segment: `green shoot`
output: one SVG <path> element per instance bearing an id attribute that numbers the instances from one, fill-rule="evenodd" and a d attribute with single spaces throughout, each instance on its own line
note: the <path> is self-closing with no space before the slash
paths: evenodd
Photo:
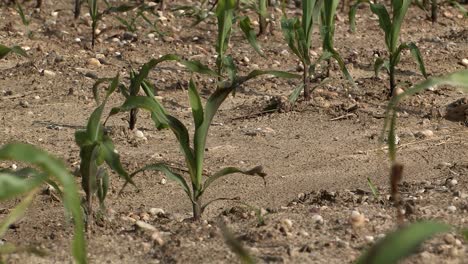
<path id="1" fill-rule="evenodd" d="M 389 103 L 386 110 L 386 117 L 384 123 L 384 128 L 382 132 L 381 139 L 382 141 L 384 133 L 388 130 L 388 134 L 389 156 L 392 163 L 396 163 L 396 151 L 395 132 L 397 112 L 398 111 L 397 106 L 400 101 L 406 97 L 410 96 L 435 86 L 442 85 L 449 85 L 461 88 L 468 92 L 468 70 L 463 70 L 458 72 L 453 73 L 440 77 L 436 77 L 428 79 L 416 85 L 402 93 L 392 98 Z"/>
<path id="2" fill-rule="evenodd" d="M 92 205 L 93 197 L 97 195 L 100 206 L 99 214 L 102 215 L 104 207 L 104 201 L 107 194 L 109 183 L 109 176 L 103 165 L 105 163 L 122 178 L 133 184 L 132 180 L 121 164 L 119 156 L 116 151 L 113 143 L 110 137 L 105 133 L 104 128 L 101 122 L 101 116 L 109 96 L 115 91 L 119 83 L 119 76 L 112 79 L 108 89 L 106 97 L 102 104 L 93 112 L 88 121 L 86 130 L 78 130 L 75 134 L 75 140 L 80 149 L 80 156 L 81 160 L 80 167 L 81 183 L 86 195 L 84 209 L 88 217 L 87 222 L 88 226 L 93 216 L 93 209 Z"/>
<path id="3" fill-rule="evenodd" d="M 392 264 L 396 263 L 415 252 L 419 246 L 421 244 L 426 240 L 439 233 L 450 231 L 450 226 L 432 222 L 418 222 L 420 223 L 415 223 L 389 234 L 384 238 L 378 242 L 363 254 L 361 256 L 356 263 L 359 264 L 373 263 L 386 264 Z"/>
<path id="4" fill-rule="evenodd" d="M 392 9 L 393 13 L 392 18 L 384 5 L 373 3 L 368 0 L 359 0 L 356 4 L 351 7 L 349 14 L 351 28 L 354 32 L 355 24 L 355 16 L 357 8 L 360 3 L 368 3 L 373 13 L 379 17 L 379 25 L 385 34 L 385 41 L 389 56 L 388 61 L 378 57 L 376 61 L 375 60 L 374 69 L 377 76 L 381 68 L 384 67 L 389 75 L 390 79 L 390 91 L 389 95 L 393 96 L 396 85 L 395 77 L 397 64 L 400 62 L 400 57 L 402 50 L 409 49 L 419 66 L 421 72 L 427 79 L 427 75 L 421 54 L 417 46 L 413 43 L 400 43 L 400 33 L 404 18 L 412 1 L 410 0 L 392 0 Z"/>
<path id="5" fill-rule="evenodd" d="M 297 87 L 293 93 L 299 95 L 302 90 L 304 91 L 304 100 L 311 100 L 311 91 L 309 84 L 309 76 L 314 70 L 314 65 L 312 64 L 309 52 L 311 48 L 313 27 L 319 16 L 323 0 L 305 0 L 302 4 L 302 8 L 303 10 L 301 19 L 295 18 L 287 18 L 285 12 L 281 22 L 283 34 L 290 49 L 298 58 L 304 67 L 302 84 Z"/>
<path id="6" fill-rule="evenodd" d="M 322 37 L 323 45 L 322 43 L 323 50 L 323 54 L 319 59 L 318 63 L 322 60 L 328 60 L 327 77 L 329 76 L 330 66 L 331 60 L 332 58 L 336 60 L 341 70 L 345 77 L 350 83 L 353 87 L 355 85 L 354 81 L 347 69 L 343 60 L 339 53 L 335 50 L 334 46 L 334 42 L 335 24 L 336 18 L 335 18 L 337 7 L 338 9 L 339 0 L 329 0 L 324 2 L 321 12 L 321 21 L 322 23 L 320 32 Z"/>
<path id="7" fill-rule="evenodd" d="M 373 194 L 374 198 L 378 198 L 379 194 L 378 190 L 377 189 L 369 177 L 368 176 L 367 181 L 368 185 L 371 190 L 372 194 Z"/>
<path id="8" fill-rule="evenodd" d="M 77 188 L 74 177 L 70 174 L 61 161 L 51 156 L 47 153 L 31 145 L 19 143 L 3 145 L 0 149 L 0 160 L 7 160 L 28 163 L 41 171 L 31 169 L 14 172 L 0 172 L 0 201 L 2 201 L 24 195 L 26 197 L 11 212 L 9 216 L 0 223 L 0 236 L 2 236 L 10 224 L 21 217 L 31 202 L 33 197 L 37 192 L 40 185 L 51 180 L 58 183 L 63 189 L 62 195 L 65 208 L 70 212 L 74 222 L 74 237 L 72 245 L 72 253 L 77 263 L 83 264 L 87 262 L 87 253 L 84 232 L 84 228 L 82 212 L 80 208 L 80 201 Z M 0 256 L 2 251 L 3 247 L 0 247 Z M 24 171 L 28 171 L 25 178 Z"/>
<path id="9" fill-rule="evenodd" d="M 96 34 L 97 24 L 101 17 L 101 14 L 99 14 L 98 9 L 98 0 L 88 0 L 89 9 L 89 13 L 92 20 L 92 27 L 91 25 L 92 32 L 91 37 L 92 35 L 92 47 L 94 50 Z"/>

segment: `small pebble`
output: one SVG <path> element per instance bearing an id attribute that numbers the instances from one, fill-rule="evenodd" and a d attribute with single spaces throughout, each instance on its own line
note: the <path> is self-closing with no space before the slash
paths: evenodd
<path id="1" fill-rule="evenodd" d="M 284 219 L 280 222 L 283 224 L 289 229 L 291 229 L 293 225 L 293 222 L 289 219 Z"/>
<path id="2" fill-rule="evenodd" d="M 454 213 L 457 209 L 455 206 L 451 205 L 452 206 L 448 206 L 447 209 L 449 212 Z"/>
<path id="3" fill-rule="evenodd" d="M 136 220 L 136 226 L 142 229 L 150 231 L 155 231 L 157 230 L 154 226 L 143 221 L 138 220 L 137 222 Z"/>
<path id="4" fill-rule="evenodd" d="M 433 136 L 434 134 L 432 130 L 426 129 L 427 130 L 423 130 L 416 133 L 415 136 L 421 138 L 429 138 Z"/>
<path id="5" fill-rule="evenodd" d="M 163 209 L 161 208 L 151 208 L 149 211 L 150 214 L 154 216 L 157 215 L 161 214 L 164 215 L 165 213 Z"/>
<path id="6" fill-rule="evenodd" d="M 448 183 L 449 186 L 453 187 L 457 185 L 458 183 L 459 182 L 455 179 L 451 179 Z"/>
<path id="7" fill-rule="evenodd" d="M 16 164 L 12 164 L 11 167 L 12 170 L 17 170 L 17 165 Z"/>
<path id="8" fill-rule="evenodd" d="M 135 138 L 136 137 L 142 139 L 144 139 L 145 138 L 144 134 L 140 129 L 139 131 L 138 129 L 134 131 Z"/>
<path id="9" fill-rule="evenodd" d="M 395 89 L 395 95 L 399 95 L 405 92 L 402 88 L 398 87 Z"/>
<path id="10" fill-rule="evenodd" d="M 52 78 L 56 76 L 56 73 L 52 71 L 48 70 L 43 70 L 43 72 L 42 72 L 44 76 L 51 77 L 52 77 Z"/>
<path id="11" fill-rule="evenodd" d="M 361 227 L 365 225 L 366 220 L 364 215 L 359 212 L 355 210 L 351 213 L 349 221 L 354 228 Z"/>
<path id="12" fill-rule="evenodd" d="M 462 58 L 461 64 L 466 67 L 468 67 L 468 58 L 464 58 L 463 60 Z"/>
<path id="13" fill-rule="evenodd" d="M 317 224 L 321 224 L 320 225 L 324 223 L 324 220 L 322 216 L 318 214 L 316 214 L 312 216 L 312 219 L 313 223 Z"/>
<path id="14" fill-rule="evenodd" d="M 164 242 L 162 238 L 160 233 L 157 231 L 156 231 L 151 235 L 151 239 L 154 241 L 160 246 L 164 245 Z"/>
<path id="15" fill-rule="evenodd" d="M 165 185 L 167 182 L 168 181 L 164 178 L 162 178 L 160 182 L 161 185 Z"/>
<path id="16" fill-rule="evenodd" d="M 367 243 L 369 243 L 369 244 L 374 242 L 374 237 L 372 236 L 365 236 L 364 238 Z"/>
<path id="17" fill-rule="evenodd" d="M 101 62 L 98 59 L 94 58 L 90 58 L 88 61 L 88 65 L 94 66 L 95 67 L 99 67 L 101 66 Z"/>

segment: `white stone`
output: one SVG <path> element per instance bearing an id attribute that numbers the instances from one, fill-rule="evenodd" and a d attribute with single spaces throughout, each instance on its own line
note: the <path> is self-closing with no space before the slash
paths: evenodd
<path id="1" fill-rule="evenodd" d="M 140 138 L 145 138 L 144 133 L 140 130 L 135 130 L 134 133 L 135 137 Z"/>
<path id="2" fill-rule="evenodd" d="M 452 206 L 448 206 L 447 210 L 452 213 L 454 213 L 457 209 L 455 206 L 451 205 Z"/>
<path id="3" fill-rule="evenodd" d="M 461 63 L 463 64 L 461 65 L 465 65 L 463 66 L 468 67 L 468 58 L 464 58 L 465 59 L 462 59 Z"/>
<path id="4" fill-rule="evenodd" d="M 157 231 L 156 227 L 154 227 L 154 226 L 143 221 L 138 220 L 137 222 L 136 220 L 136 224 L 139 228 L 150 231 Z"/>
<path id="5" fill-rule="evenodd" d="M 373 243 L 374 241 L 374 237 L 372 236 L 365 236 L 364 238 L 367 243 Z"/>
<path id="6" fill-rule="evenodd" d="M 415 135 L 420 138 L 429 138 L 433 136 L 434 134 L 432 130 L 426 129 L 427 130 L 423 130 L 416 133 Z"/>
<path id="7" fill-rule="evenodd" d="M 164 210 L 161 208 L 150 208 L 149 213 L 154 216 L 157 215 L 161 214 L 165 214 Z"/>
<path id="8" fill-rule="evenodd" d="M 312 221 L 316 224 L 323 224 L 324 222 L 324 220 L 322 216 L 318 214 L 316 214 L 312 216 Z"/>
<path id="9" fill-rule="evenodd" d="M 95 67 L 100 67 L 101 65 L 100 61 L 98 59 L 94 58 L 90 58 L 88 61 L 88 64 Z"/>
<path id="10" fill-rule="evenodd" d="M 48 70 L 44 70 L 43 72 L 44 76 L 51 77 L 52 77 L 52 78 L 56 76 L 56 73 L 52 71 Z"/>

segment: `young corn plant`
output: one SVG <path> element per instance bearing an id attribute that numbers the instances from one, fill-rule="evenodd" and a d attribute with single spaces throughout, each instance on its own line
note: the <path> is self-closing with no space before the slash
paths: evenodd
<path id="1" fill-rule="evenodd" d="M 6 233 L 10 225 L 22 217 L 38 192 L 42 184 L 51 182 L 60 193 L 64 206 L 73 218 L 74 224 L 74 238 L 72 244 L 72 253 L 77 263 L 83 264 L 87 263 L 87 253 L 84 232 L 83 216 L 80 207 L 80 201 L 76 184 L 74 178 L 65 167 L 62 162 L 45 152 L 31 145 L 19 143 L 3 145 L 0 149 L 0 160 L 6 161 L 6 160 L 32 164 L 36 169 L 27 168 L 15 171 L 0 170 L 0 202 L 23 196 L 22 200 L 0 223 L 0 238 Z M 14 252 L 24 251 L 24 248 L 14 246 L 10 244 L 2 244 L 0 247 L 0 263 L 2 260 L 2 256 L 5 252 L 16 253 Z M 60 191 L 59 185 L 63 189 Z"/>
<path id="2" fill-rule="evenodd" d="M 321 26 L 320 31 L 322 38 L 322 42 L 323 53 L 321 57 L 317 63 L 323 60 L 327 60 L 328 62 L 327 72 L 326 75 L 329 76 L 330 67 L 331 59 L 335 59 L 339 66 L 346 79 L 350 82 L 352 86 L 356 86 L 355 85 L 354 81 L 346 67 L 344 61 L 340 55 L 334 47 L 334 40 L 336 16 L 336 12 L 339 4 L 339 0 L 331 0 L 327 1 L 324 1 L 321 12 Z"/>
<path id="3" fill-rule="evenodd" d="M 104 202 L 108 191 L 109 181 L 109 176 L 103 164 L 105 164 L 128 182 L 133 184 L 132 180 L 121 164 L 119 155 L 116 151 L 113 143 L 111 139 L 106 133 L 103 125 L 101 119 L 104 108 L 109 97 L 116 89 L 119 83 L 119 76 L 112 79 L 107 91 L 106 97 L 99 107 L 94 110 L 89 119 L 87 125 L 86 130 L 78 130 L 75 134 L 75 140 L 80 149 L 80 157 L 81 159 L 79 172 L 81 177 L 81 184 L 85 194 L 84 205 L 83 207 L 87 217 L 86 226 L 89 227 L 92 220 L 95 216 L 93 210 L 93 199 L 96 195 L 99 202 L 100 208 L 96 217 L 101 220 L 104 214 Z"/>
<path id="4" fill-rule="evenodd" d="M 91 36 L 92 38 L 91 43 L 93 44 L 92 45 L 93 50 L 95 45 L 96 31 L 98 22 L 101 18 L 102 14 L 99 13 L 98 8 L 98 0 L 88 0 L 89 12 L 92 22 L 91 28 L 92 32 Z"/>
<path id="5" fill-rule="evenodd" d="M 179 144 L 182 154 L 184 155 L 190 178 L 190 186 L 183 176 L 175 172 L 168 166 L 162 163 L 151 164 L 131 174 L 131 178 L 144 170 L 154 170 L 163 172 L 168 178 L 177 182 L 188 196 L 192 204 L 193 218 L 198 221 L 206 207 L 213 202 L 219 200 L 223 200 L 227 198 L 219 198 L 203 204 L 202 196 L 212 183 L 218 179 L 232 174 L 239 173 L 246 175 L 255 175 L 264 178 L 266 175 L 260 166 L 247 170 L 231 167 L 224 168 L 204 179 L 203 174 L 206 144 L 209 130 L 213 120 L 219 108 L 229 95 L 234 92 L 239 86 L 252 79 L 264 74 L 287 78 L 294 78 L 299 76 L 279 71 L 267 71 L 255 70 L 244 76 L 237 76 L 237 69 L 231 56 L 226 54 L 230 38 L 235 1 L 229 0 L 220 0 L 217 7 L 218 27 L 218 36 L 216 47 L 218 54 L 216 65 L 216 71 L 211 70 L 205 66 L 198 65 L 185 65 L 193 72 L 203 73 L 218 77 L 217 88 L 208 98 L 204 107 L 194 81 L 190 80 L 188 92 L 195 130 L 191 141 L 187 127 L 178 119 L 167 112 L 162 105 L 154 96 L 152 89 L 148 86 L 142 85 L 149 73 L 163 58 L 152 60 L 143 66 L 136 78 L 135 86 L 142 86 L 146 96 L 129 96 L 122 106 L 111 110 L 111 115 L 137 108 L 145 109 L 151 112 L 151 117 L 157 128 L 168 128 L 172 130 Z M 222 76 L 227 73 L 227 78 Z"/>
<path id="6" fill-rule="evenodd" d="M 312 43 L 312 36 L 314 23 L 318 20 L 323 0 L 304 0 L 302 3 L 302 15 L 301 19 L 295 18 L 287 18 L 285 11 L 281 23 L 282 31 L 288 45 L 291 50 L 298 58 L 301 62 L 304 68 L 303 73 L 302 84 L 296 88 L 290 97 L 290 101 L 295 101 L 303 89 L 305 100 L 310 100 L 312 91 L 309 85 L 309 75 L 313 73 L 315 66 L 312 62 L 310 56 L 310 51 Z"/>
<path id="7" fill-rule="evenodd" d="M 393 96 L 396 86 L 395 73 L 396 75 L 396 67 L 400 61 L 402 50 L 409 49 L 419 66 L 419 68 L 424 77 L 427 78 L 427 75 L 421 54 L 415 43 L 400 43 L 400 32 L 405 16 L 412 1 L 410 0 L 391 0 L 392 14 L 392 18 L 384 5 L 373 3 L 367 0 L 359 0 L 356 4 L 351 7 L 349 16 L 352 32 L 355 28 L 355 16 L 357 8 L 360 3 L 368 3 L 373 13 L 379 17 L 379 25 L 385 34 L 385 43 L 390 57 L 386 60 L 377 57 L 374 66 L 376 77 L 382 68 L 386 69 L 390 79 L 390 97 Z"/>

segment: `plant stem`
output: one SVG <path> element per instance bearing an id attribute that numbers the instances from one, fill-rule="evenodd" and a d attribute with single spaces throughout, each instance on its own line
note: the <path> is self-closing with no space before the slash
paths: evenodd
<path id="1" fill-rule="evenodd" d="M 396 89 L 395 74 L 395 65 L 394 65 L 391 63 L 389 67 L 390 86 L 390 97 L 392 97 L 394 93 L 395 87 Z"/>
<path id="2" fill-rule="evenodd" d="M 76 19 L 79 18 L 81 10 L 81 0 L 75 0 L 74 18 Z"/>
<path id="3" fill-rule="evenodd" d="M 92 47 L 94 50 L 95 42 L 95 37 L 96 27 L 96 23 L 97 22 L 93 21 L 92 26 Z"/>
<path id="4" fill-rule="evenodd" d="M 304 61 L 303 64 L 303 76 L 304 94 L 304 98 L 307 102 L 308 101 L 311 99 L 311 95 L 310 88 L 308 84 L 308 68 L 306 63 Z"/>
<path id="5" fill-rule="evenodd" d="M 432 0 L 431 3 L 431 15 L 432 23 L 437 23 L 438 17 L 438 1 L 436 0 Z"/>
<path id="6" fill-rule="evenodd" d="M 267 9 L 267 4 L 266 0 L 259 0 L 259 13 L 258 11 L 259 19 L 259 31 L 258 36 L 265 34 L 267 25 L 266 17 Z"/>
<path id="7" fill-rule="evenodd" d="M 201 219 L 202 210 L 201 205 L 201 197 L 197 197 L 199 198 L 195 198 L 193 204 L 192 202 L 193 210 L 193 218 L 196 222 L 197 221 Z"/>
<path id="8" fill-rule="evenodd" d="M 131 109 L 130 112 L 129 126 L 130 130 L 133 130 L 135 128 L 137 120 L 137 116 L 138 110 L 137 108 L 135 109 Z"/>

